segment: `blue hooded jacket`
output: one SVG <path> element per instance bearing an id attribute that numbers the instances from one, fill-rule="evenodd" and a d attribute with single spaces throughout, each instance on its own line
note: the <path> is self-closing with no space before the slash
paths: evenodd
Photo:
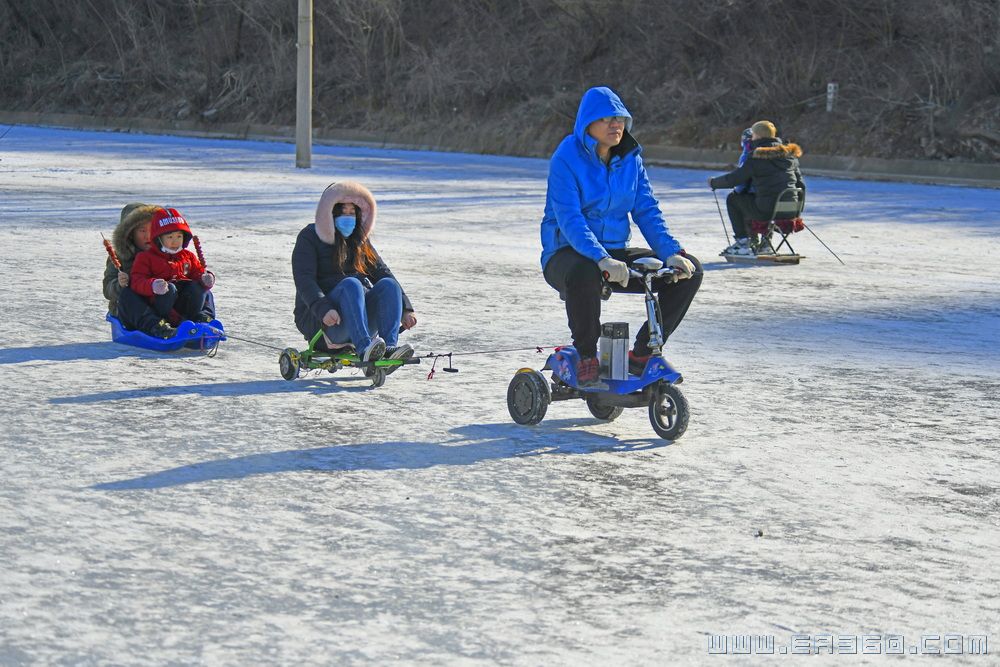
<path id="1" fill-rule="evenodd" d="M 568 246 L 596 262 L 609 256 L 608 249 L 625 248 L 630 240 L 630 214 L 651 249 L 663 260 L 680 251 L 681 246 L 670 234 L 651 188 L 640 154 L 642 149 L 631 135 L 632 117 L 618 96 L 606 86 L 588 89 L 581 100 L 572 135 L 567 136 L 556 149 L 550 161 L 545 210 L 541 224 L 542 266 L 561 248 Z M 624 116 L 628 118 L 622 141 L 611 150 L 611 158 L 607 166 L 598 158 L 596 140 L 587 134 L 587 127 L 594 121 L 607 116 Z"/>
<path id="2" fill-rule="evenodd" d="M 752 128 L 746 128 L 741 135 L 741 153 L 738 159 L 737 168 L 742 167 L 749 158 L 753 152 L 752 139 Z M 747 193 L 745 192 L 755 193 L 756 189 L 752 182 L 747 182 L 736 185 L 732 190 L 737 193 Z"/>

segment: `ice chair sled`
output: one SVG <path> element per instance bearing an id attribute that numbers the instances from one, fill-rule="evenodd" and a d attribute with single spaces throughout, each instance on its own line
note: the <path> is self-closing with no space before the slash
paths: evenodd
<path id="1" fill-rule="evenodd" d="M 800 188 L 787 188 L 780 193 L 776 200 L 774 208 L 768 220 L 750 220 L 749 225 L 751 234 L 760 235 L 760 240 L 755 250 L 755 254 L 743 257 L 727 255 L 726 259 L 731 262 L 738 261 L 763 262 L 790 264 L 797 264 L 804 257 L 795 252 L 789 241 L 791 235 L 806 228 L 801 216 L 805 203 L 805 190 Z M 780 241 L 775 246 L 772 241 L 775 236 L 780 237 Z"/>

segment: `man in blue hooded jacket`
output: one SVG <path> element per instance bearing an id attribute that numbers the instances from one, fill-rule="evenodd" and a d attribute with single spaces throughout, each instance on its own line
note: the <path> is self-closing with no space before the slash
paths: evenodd
<path id="1" fill-rule="evenodd" d="M 545 209 L 541 225 L 542 263 L 544 278 L 564 298 L 573 342 L 581 358 L 577 374 L 580 385 L 598 384 L 597 342 L 600 334 L 602 275 L 606 274 L 615 292 L 644 293 L 642 282 L 629 278 L 629 263 L 641 257 L 655 256 L 677 270 L 680 281 L 659 280 L 653 284 L 658 293 L 664 336 L 669 336 L 681 322 L 702 281 L 702 267 L 696 258 L 685 254 L 679 242 L 669 233 L 641 159 L 641 148 L 630 133 L 633 118 L 616 93 L 604 86 L 586 90 L 578 109 L 573 133 L 562 141 L 551 157 Z M 643 325 L 629 354 L 631 371 L 641 373 L 650 354 L 648 325 Z M 628 247 L 633 220 L 651 249 Z"/>

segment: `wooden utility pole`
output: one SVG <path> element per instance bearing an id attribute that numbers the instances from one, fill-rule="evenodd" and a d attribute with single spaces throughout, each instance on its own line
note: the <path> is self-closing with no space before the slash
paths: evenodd
<path id="1" fill-rule="evenodd" d="M 312 25 L 313 7 L 313 0 L 298 0 L 297 68 L 296 142 L 296 168 L 311 168 L 312 121 L 312 73 L 313 31 Z"/>

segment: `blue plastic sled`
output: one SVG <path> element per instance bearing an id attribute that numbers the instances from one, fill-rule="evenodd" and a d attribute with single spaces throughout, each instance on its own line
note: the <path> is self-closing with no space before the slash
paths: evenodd
<path id="1" fill-rule="evenodd" d="M 182 321 L 177 328 L 178 332 L 173 337 L 164 339 L 151 336 L 141 331 L 125 329 L 120 321 L 109 313 L 105 316 L 112 328 L 112 338 L 114 342 L 157 351 L 174 351 L 184 347 L 195 349 L 209 350 L 215 346 L 218 342 L 226 340 L 222 323 L 216 319 L 208 323 L 195 323 L 189 320 Z"/>

